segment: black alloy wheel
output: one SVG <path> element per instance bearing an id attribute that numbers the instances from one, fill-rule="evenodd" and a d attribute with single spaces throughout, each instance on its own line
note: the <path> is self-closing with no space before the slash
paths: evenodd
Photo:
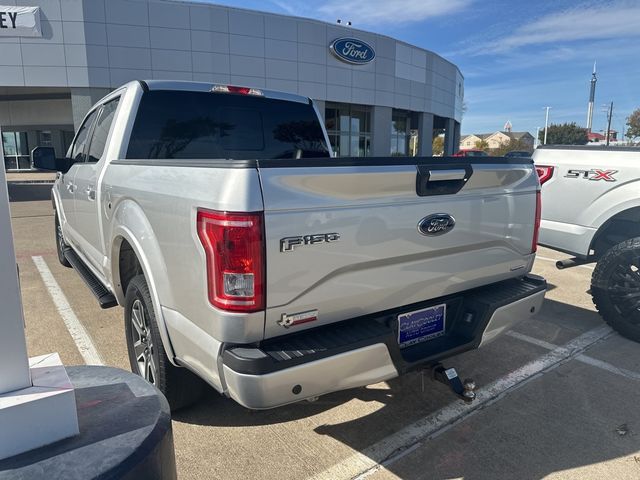
<path id="1" fill-rule="evenodd" d="M 604 320 L 615 330 L 622 335 L 632 340 L 640 342 L 640 236 L 620 243 L 609 250 L 600 258 L 592 275 L 591 290 L 594 303 Z"/>

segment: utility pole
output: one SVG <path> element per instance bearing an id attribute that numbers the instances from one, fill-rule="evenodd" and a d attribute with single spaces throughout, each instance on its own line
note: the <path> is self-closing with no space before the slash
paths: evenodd
<path id="1" fill-rule="evenodd" d="M 611 126 L 613 107 L 613 102 L 612 100 L 608 113 L 608 122 L 606 134 L 606 146 L 609 146 L 610 140 Z"/>
<path id="2" fill-rule="evenodd" d="M 545 120 L 544 135 L 544 139 L 543 144 L 546 145 L 547 143 L 548 119 L 549 121 L 549 110 L 553 107 L 548 106 L 543 108 L 547 109 L 546 110 Z"/>
<path id="3" fill-rule="evenodd" d="M 587 129 L 589 133 L 591 133 L 592 127 L 593 110 L 595 97 L 595 92 L 597 80 L 596 71 L 596 63 L 594 62 L 593 72 L 590 84 L 590 93 L 588 106 L 587 119 Z"/>

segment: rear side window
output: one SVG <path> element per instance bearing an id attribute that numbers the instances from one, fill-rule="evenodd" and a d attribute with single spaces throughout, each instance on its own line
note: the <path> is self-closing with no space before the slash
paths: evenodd
<path id="1" fill-rule="evenodd" d="M 312 106 L 308 104 L 245 95 L 210 93 L 206 92 L 150 91 L 143 95 L 133 128 L 126 158 L 138 159 L 260 159 L 330 157 L 320 124 Z"/>

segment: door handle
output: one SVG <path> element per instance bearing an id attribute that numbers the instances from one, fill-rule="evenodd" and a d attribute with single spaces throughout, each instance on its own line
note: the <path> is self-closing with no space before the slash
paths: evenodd
<path id="1" fill-rule="evenodd" d="M 463 169 L 451 169 L 447 170 L 429 170 L 429 181 L 439 181 L 460 180 L 464 179 L 466 175 L 466 171 Z"/>
<path id="2" fill-rule="evenodd" d="M 468 164 L 466 165 L 452 165 L 451 168 L 443 168 L 438 165 L 417 165 L 416 190 L 418 196 L 446 195 L 455 194 L 463 188 L 473 173 L 472 165 Z"/>
<path id="3" fill-rule="evenodd" d="M 93 186 L 91 185 L 89 185 L 85 190 L 85 192 L 90 200 L 93 201 L 96 199 L 96 192 Z"/>
<path id="4" fill-rule="evenodd" d="M 76 187 L 74 183 L 72 182 L 68 182 L 66 185 L 66 189 L 67 189 L 69 193 L 74 193 L 76 189 Z"/>

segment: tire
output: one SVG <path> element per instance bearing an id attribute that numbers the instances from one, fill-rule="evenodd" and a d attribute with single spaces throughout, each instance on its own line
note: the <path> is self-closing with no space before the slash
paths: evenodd
<path id="1" fill-rule="evenodd" d="M 57 212 L 55 214 L 55 227 L 56 247 L 59 263 L 68 268 L 72 267 L 71 265 L 64 255 L 64 250 L 67 246 L 64 240 L 62 229 L 60 224 L 59 219 Z"/>
<path id="2" fill-rule="evenodd" d="M 608 250 L 598 261 L 594 270 L 591 283 L 591 291 L 594 304 L 605 321 L 615 330 L 622 335 L 632 340 L 640 342 L 640 236 L 622 242 Z"/>
<path id="3" fill-rule="evenodd" d="M 167 357 L 156 320 L 150 293 L 144 275 L 138 275 L 131 280 L 128 286 L 125 299 L 124 311 L 125 329 L 128 353 L 132 372 L 138 374 L 157 387 L 165 396 L 170 406 L 173 411 L 189 406 L 199 400 L 203 391 L 203 381 L 187 369 L 174 366 Z"/>

